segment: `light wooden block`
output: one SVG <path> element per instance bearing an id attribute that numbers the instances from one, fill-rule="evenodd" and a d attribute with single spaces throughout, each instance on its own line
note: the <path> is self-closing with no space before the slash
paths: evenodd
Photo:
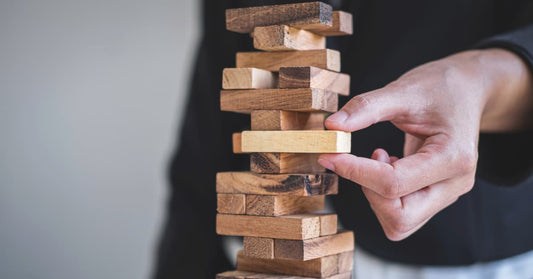
<path id="1" fill-rule="evenodd" d="M 353 265 L 354 265 L 353 261 L 353 257 L 354 257 L 353 251 L 349 251 L 347 252 L 341 253 L 337 255 L 337 269 L 338 273 L 344 273 L 353 270 Z"/>
<path id="2" fill-rule="evenodd" d="M 303 213 L 307 213 L 315 211 L 319 211 L 324 209 L 325 199 L 325 195 L 317 196 L 283 196 L 261 195 L 246 195 L 246 215 L 273 216 L 278 216 Z M 320 215 L 321 227 L 324 226 L 324 231 L 329 232 L 331 229 L 331 220 L 331 216 L 325 217 Z M 336 227 L 336 215 L 335 217 L 335 229 Z"/>
<path id="3" fill-rule="evenodd" d="M 338 179 L 337 175 L 331 173 L 309 174 L 260 174 L 249 172 L 218 172 L 216 178 L 216 187 L 217 193 L 243 194 L 262 195 L 282 195 L 303 196 L 326 195 L 338 194 Z"/>
<path id="4" fill-rule="evenodd" d="M 222 90 L 220 94 L 220 105 L 222 111 L 230 111 L 242 113 L 249 113 L 255 110 L 283 110 L 307 112 L 336 112 L 338 108 L 338 95 L 326 90 L 310 88 L 301 88 L 297 89 L 266 89 L 244 90 Z"/>
<path id="5" fill-rule="evenodd" d="M 338 263 L 339 265 L 338 255 L 333 255 L 307 261 L 302 261 L 279 259 L 273 259 L 255 258 L 247 256 L 243 251 L 239 251 L 237 258 L 237 269 L 243 271 L 276 274 L 281 274 L 299 276 L 319 278 L 331 276 L 339 273 Z"/>
<path id="6" fill-rule="evenodd" d="M 261 273 L 257 273 L 242 271 L 228 271 L 223 273 L 217 274 L 216 279 L 313 279 L 309 277 L 292 276 L 282 275 L 277 275 Z M 337 274 L 327 277 L 322 277 L 322 279 L 351 279 L 352 272 L 346 272 L 348 273 Z"/>
<path id="7" fill-rule="evenodd" d="M 283 259 L 304 260 L 309 260 L 324 257 L 330 255 L 337 254 L 353 250 L 354 246 L 353 231 L 342 231 L 333 235 L 323 236 L 311 239 L 299 240 L 275 239 L 274 250 L 275 258 Z"/>
<path id="8" fill-rule="evenodd" d="M 250 153 L 250 169 L 252 172 L 259 173 L 275 174 L 280 173 L 321 173 L 325 172 L 325 168 L 320 165 L 317 161 L 320 154 L 308 153 Z"/>
<path id="9" fill-rule="evenodd" d="M 233 153 L 238 154 L 243 153 L 241 149 L 242 144 L 241 141 L 241 133 L 233 133 L 232 136 L 232 140 L 233 146 L 232 144 L 233 152 Z"/>
<path id="10" fill-rule="evenodd" d="M 274 239 L 270 238 L 254 237 L 243 237 L 243 242 L 244 250 L 239 252 L 244 254 L 244 256 L 253 258 L 272 259 L 274 258 Z"/>
<path id="11" fill-rule="evenodd" d="M 220 235 L 247 236 L 271 238 L 289 240 L 301 240 L 320 237 L 320 217 L 316 215 L 311 214 L 291 215 L 274 217 L 239 215 L 217 214 L 216 232 Z"/>
<path id="12" fill-rule="evenodd" d="M 312 27 L 306 29 L 316 34 L 327 36 L 334 36 L 353 35 L 353 18 L 352 14 L 347 12 L 341 11 L 333 11 L 332 15 L 333 23 L 331 26 L 323 25 L 319 25 Z"/>
<path id="13" fill-rule="evenodd" d="M 253 34 L 253 38 L 254 48 L 262 50 L 271 51 L 303 50 L 308 50 L 325 49 L 326 45 L 326 38 L 308 31 L 287 26 L 288 25 L 276 25 L 274 26 L 255 27 Z"/>
<path id="14" fill-rule="evenodd" d="M 270 89 L 278 87 L 277 75 L 271 72 L 260 69 L 254 68 L 225 68 L 223 71 L 223 82 L 222 87 L 225 89 Z"/>
<path id="15" fill-rule="evenodd" d="M 251 33 L 256 26 L 265 26 L 287 24 L 297 27 L 304 28 L 322 28 L 332 26 L 333 23 L 332 6 L 319 2 L 310 2 L 304 3 L 265 6 L 231 9 L 226 10 L 226 29 L 232 31 L 240 33 Z"/>
<path id="16" fill-rule="evenodd" d="M 329 131 L 305 131 L 243 131 L 241 134 L 241 146 L 240 150 L 244 153 L 264 152 L 283 153 L 349 153 L 351 148 L 351 134 L 347 132 L 327 130 Z"/>
<path id="17" fill-rule="evenodd" d="M 324 130 L 324 126 L 325 114 L 318 112 L 300 112 L 276 110 L 256 110 L 251 112 L 251 129 L 254 130 Z"/>
<path id="18" fill-rule="evenodd" d="M 246 196 L 243 194 L 225 194 L 217 194 L 217 210 L 219 213 L 230 214 L 245 214 L 246 206 Z"/>
<path id="19" fill-rule="evenodd" d="M 329 71 L 314 67 L 283 67 L 279 69 L 279 88 L 317 88 L 327 90 L 342 95 L 348 96 L 350 92 L 350 76 L 346 74 Z"/>
<path id="20" fill-rule="evenodd" d="M 263 69 L 269 71 L 279 71 L 279 67 L 293 67 L 312 66 L 337 72 L 341 70 L 340 54 L 338 51 L 329 49 L 322 49 L 318 50 L 285 51 L 267 52 L 238 52 L 236 55 L 236 68 L 245 68 L 250 67 Z"/>
<path id="21" fill-rule="evenodd" d="M 320 234 L 322 236 L 335 234 L 337 233 L 338 221 L 337 214 L 320 214 L 321 231 Z"/>

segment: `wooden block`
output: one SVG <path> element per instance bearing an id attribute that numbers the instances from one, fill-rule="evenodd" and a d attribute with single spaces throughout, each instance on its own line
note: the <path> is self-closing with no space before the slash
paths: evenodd
<path id="1" fill-rule="evenodd" d="M 344 273 L 353 270 L 353 260 L 354 254 L 353 256 L 353 251 L 349 251 L 347 252 L 341 253 L 337 255 L 337 262 L 338 260 L 337 267 L 338 273 Z"/>
<path id="2" fill-rule="evenodd" d="M 230 214 L 245 214 L 246 204 L 246 199 L 244 194 L 217 194 L 217 210 L 219 213 Z"/>
<path id="3" fill-rule="evenodd" d="M 351 148 L 351 134 L 347 132 L 329 130 L 325 131 L 303 131 L 243 131 L 241 134 L 241 146 L 240 150 L 245 153 L 263 152 L 286 153 L 349 153 Z"/>
<path id="4" fill-rule="evenodd" d="M 302 213 L 308 213 L 310 212 L 324 210 L 325 199 L 325 195 L 317 196 L 283 196 L 261 195 L 246 195 L 246 214 L 249 215 L 272 216 L 277 216 Z M 320 216 L 321 224 L 324 224 L 326 232 L 331 231 L 331 221 L 331 217 Z M 336 226 L 336 217 L 335 219 L 335 228 Z"/>
<path id="5" fill-rule="evenodd" d="M 307 261 L 302 261 L 279 259 L 268 259 L 248 257 L 243 251 L 239 251 L 237 258 L 237 270 L 263 273 L 280 274 L 300 276 L 321 278 L 331 276 L 338 273 L 338 255 L 333 255 Z"/>
<path id="6" fill-rule="evenodd" d="M 338 194 L 338 177 L 334 174 L 330 173 L 312 174 L 258 174 L 250 172 L 218 172 L 216 178 L 216 187 L 217 193 L 231 193 L 244 194 L 267 195 L 282 195 L 305 196 Z"/>
<path id="7" fill-rule="evenodd" d="M 353 18 L 352 14 L 347 12 L 341 11 L 333 11 L 332 16 L 333 18 L 333 22 L 331 26 L 322 25 L 318 25 L 306 29 L 316 34 L 327 36 L 338 36 L 349 35 L 353 34 Z"/>
<path id="8" fill-rule="evenodd" d="M 282 110 L 312 112 L 336 112 L 338 108 L 338 98 L 337 94 L 330 92 L 326 90 L 310 88 L 301 88 L 297 89 L 266 89 L 244 90 L 222 90 L 220 96 L 221 111 L 230 111 L 244 113 L 249 113 L 254 110 Z"/>
<path id="9" fill-rule="evenodd" d="M 311 2 L 307 3 L 303 3 L 265 6 L 231 9 L 226 10 L 226 30 L 242 33 L 251 33 L 256 26 L 263 26 L 289 24 L 292 26 L 303 28 L 320 28 L 332 26 L 332 10 L 331 6 L 320 2 Z"/>
<path id="10" fill-rule="evenodd" d="M 223 82 L 222 87 L 225 89 L 269 89 L 278 87 L 277 75 L 271 72 L 260 69 L 254 68 L 225 68 L 223 71 Z"/>
<path id="11" fill-rule="evenodd" d="M 253 258 L 272 259 L 274 258 L 274 239 L 270 238 L 252 237 L 244 237 L 243 242 L 244 249 L 241 251 L 244 255 L 244 256 Z"/>
<path id="12" fill-rule="evenodd" d="M 320 235 L 323 236 L 335 234 L 337 233 L 338 222 L 337 221 L 337 214 L 321 214 L 320 216 L 321 230 Z"/>
<path id="13" fill-rule="evenodd" d="M 317 161 L 320 154 L 308 153 L 251 153 L 250 160 L 250 168 L 252 172 L 259 173 L 268 173 L 272 174 L 281 173 L 321 173 L 325 172 L 325 168 L 320 165 Z"/>
<path id="14" fill-rule="evenodd" d="M 216 279 L 246 279 L 248 275 L 249 276 L 252 276 L 256 274 L 256 273 L 251 272 L 239 271 L 225 271 L 227 272 L 220 273 L 216 275 Z"/>
<path id="15" fill-rule="evenodd" d="M 233 133 L 232 135 L 233 149 L 233 153 L 238 154 L 243 153 L 241 149 L 242 144 L 241 141 L 241 133 Z"/>
<path id="16" fill-rule="evenodd" d="M 279 67 L 293 67 L 312 66 L 333 71 L 339 72 L 341 68 L 340 59 L 340 54 L 338 51 L 329 49 L 322 49 L 318 50 L 285 51 L 267 52 L 238 52 L 236 55 L 236 68 L 243 68 L 250 67 L 263 69 L 269 71 L 279 71 Z"/>
<path id="17" fill-rule="evenodd" d="M 353 250 L 354 246 L 353 231 L 342 231 L 337 234 L 319 237 L 311 239 L 299 240 L 275 239 L 274 250 L 274 257 L 281 259 L 305 260 L 309 260 L 324 257 L 330 255 L 337 254 Z"/>
<path id="18" fill-rule="evenodd" d="M 277 275 L 261 273 L 257 273 L 241 271 L 230 271 L 218 274 L 217 274 L 216 278 L 219 279 L 313 279 L 310 277 L 303 277 L 297 276 Z M 351 272 L 346 272 L 348 273 L 337 274 L 327 277 L 322 277 L 322 279 L 351 279 Z"/>
<path id="19" fill-rule="evenodd" d="M 308 31 L 287 26 L 288 25 L 276 25 L 272 26 L 256 27 L 253 32 L 254 48 L 262 50 L 271 51 L 303 50 L 308 50 L 325 49 L 326 45 L 326 38 Z"/>
<path id="20" fill-rule="evenodd" d="M 323 89 L 342 95 L 348 96 L 350 91 L 350 76 L 346 74 L 329 71 L 314 67 L 283 67 L 279 69 L 279 88 L 316 88 Z"/>
<path id="21" fill-rule="evenodd" d="M 251 112 L 251 129 L 254 130 L 324 130 L 325 113 L 302 112 L 275 110 L 256 110 Z"/>
<path id="22" fill-rule="evenodd" d="M 217 214 L 217 222 L 216 226 L 217 234 L 222 235 L 247 236 L 272 238 L 279 239 L 304 240 L 302 239 L 316 238 L 320 236 L 320 220 L 319 216 L 311 214 L 291 215 L 274 217 L 239 215 Z"/>

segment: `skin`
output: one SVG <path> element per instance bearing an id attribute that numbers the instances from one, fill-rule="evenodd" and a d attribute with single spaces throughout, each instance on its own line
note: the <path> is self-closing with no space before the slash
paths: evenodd
<path id="1" fill-rule="evenodd" d="M 511 52 L 501 49 L 489 49 L 463 52 L 425 64 L 413 69 L 385 87 L 353 97 L 341 110 L 327 118 L 325 124 L 328 129 L 354 132 L 383 121 L 390 121 L 405 133 L 404 158 L 391 157 L 384 149 L 376 149 L 371 158 L 358 157 L 350 154 L 322 154 L 318 161 L 323 166 L 360 185 L 388 238 L 395 242 L 404 239 L 419 229 L 437 213 L 456 201 L 460 196 L 471 190 L 474 184 L 478 152 L 479 132 L 507 132 L 533 128 L 533 76 L 523 60 Z"/>

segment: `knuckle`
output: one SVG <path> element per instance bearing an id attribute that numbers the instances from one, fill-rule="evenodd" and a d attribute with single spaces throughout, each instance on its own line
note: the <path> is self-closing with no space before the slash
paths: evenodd
<path id="1" fill-rule="evenodd" d="M 402 192 L 404 188 L 404 187 L 397 174 L 395 172 L 389 176 L 386 180 L 387 181 L 382 190 L 380 194 L 384 197 L 388 199 L 396 199 L 402 197 Z"/>
<path id="2" fill-rule="evenodd" d="M 459 174 L 467 174 L 475 172 L 477 165 L 477 161 L 478 155 L 476 151 L 474 150 L 462 150 L 455 154 L 457 154 L 454 158 L 453 160 L 455 165 L 457 166 L 457 170 Z"/>

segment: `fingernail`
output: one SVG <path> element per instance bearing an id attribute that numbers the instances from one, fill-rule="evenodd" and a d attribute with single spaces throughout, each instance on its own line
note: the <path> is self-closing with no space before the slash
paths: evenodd
<path id="1" fill-rule="evenodd" d="M 318 159 L 318 163 L 324 167 L 332 171 L 335 171 L 335 167 L 333 163 L 325 159 Z"/>
<path id="2" fill-rule="evenodd" d="M 333 114 L 326 119 L 331 122 L 336 122 L 338 123 L 343 122 L 348 118 L 348 114 L 345 112 L 341 110 L 336 113 Z"/>

